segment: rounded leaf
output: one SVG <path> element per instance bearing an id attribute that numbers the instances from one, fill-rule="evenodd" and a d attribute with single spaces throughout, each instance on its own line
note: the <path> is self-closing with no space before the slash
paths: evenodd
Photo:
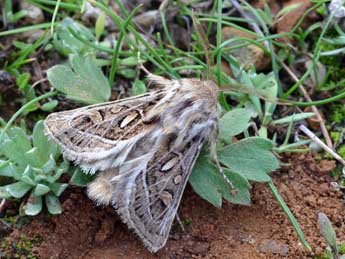
<path id="1" fill-rule="evenodd" d="M 45 196 L 45 199 L 46 205 L 50 214 L 61 214 L 62 212 L 62 210 L 61 205 L 59 200 L 55 195 L 49 194 Z"/>
<path id="2" fill-rule="evenodd" d="M 17 198 L 22 198 L 32 187 L 32 186 L 24 182 L 18 182 L 5 186 L 6 188 L 6 190 L 12 197 Z"/>
<path id="3" fill-rule="evenodd" d="M 34 195 L 37 196 L 41 196 L 49 192 L 50 190 L 51 189 L 47 186 L 43 184 L 37 184 L 34 190 Z"/>
<path id="4" fill-rule="evenodd" d="M 32 194 L 31 195 L 28 201 L 25 205 L 24 207 L 24 211 L 25 215 L 32 216 L 34 216 L 40 213 L 42 209 L 42 197 L 40 196 L 36 196 Z"/>

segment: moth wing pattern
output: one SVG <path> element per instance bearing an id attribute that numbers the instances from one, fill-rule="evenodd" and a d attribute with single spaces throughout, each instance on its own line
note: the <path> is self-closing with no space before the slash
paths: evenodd
<path id="1" fill-rule="evenodd" d="M 120 172 L 116 169 L 110 169 L 104 172 L 101 172 L 94 182 L 89 185 L 88 190 L 89 197 L 94 199 L 100 203 L 104 203 L 111 202 L 122 219 L 142 240 L 151 252 L 155 252 L 164 246 L 167 241 L 172 224 L 178 209 L 181 198 L 195 162 L 199 154 L 204 142 L 204 137 L 198 137 L 189 143 L 181 150 L 168 151 L 166 146 L 162 146 L 160 150 L 150 159 L 147 171 L 133 170 L 130 172 Z"/>
<path id="2" fill-rule="evenodd" d="M 128 154 L 138 140 L 144 137 L 156 125 L 145 119 L 145 114 L 162 101 L 167 95 L 167 90 L 161 89 L 138 96 L 123 99 L 116 101 L 88 106 L 73 110 L 53 113 L 48 116 L 45 121 L 45 129 L 50 138 L 59 144 L 65 157 L 70 160 L 74 161 L 82 167 L 85 171 L 93 173 L 99 170 L 105 170 L 122 164 L 126 159 Z M 165 79 L 151 74 L 150 81 L 159 85 L 169 85 L 170 80 Z"/>

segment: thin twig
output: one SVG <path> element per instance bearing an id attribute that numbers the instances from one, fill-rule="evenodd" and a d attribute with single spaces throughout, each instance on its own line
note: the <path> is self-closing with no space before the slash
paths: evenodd
<path id="1" fill-rule="evenodd" d="M 6 199 L 2 199 L 0 205 L 0 213 L 1 215 L 5 207 L 6 203 Z"/>
<path id="2" fill-rule="evenodd" d="M 312 140 L 316 143 L 323 149 L 330 154 L 344 166 L 345 166 L 345 160 L 339 155 L 331 148 L 329 147 L 312 132 L 306 127 L 303 125 L 302 125 L 298 128 L 304 133 Z"/>
<path id="3" fill-rule="evenodd" d="M 42 78 L 34 83 L 31 87 L 31 89 L 36 87 L 37 85 L 45 82 L 49 80 L 48 79 L 47 77 L 43 78 Z"/>
<path id="4" fill-rule="evenodd" d="M 315 114 L 317 119 L 319 122 L 321 131 L 324 137 L 328 147 L 331 149 L 333 148 L 333 145 L 329 134 L 324 123 L 324 121 L 319 111 L 316 106 L 311 106 L 312 110 Z M 286 70 L 293 80 L 297 83 L 299 80 L 297 76 L 295 74 L 285 63 L 280 60 L 278 60 L 281 66 Z M 310 102 L 312 102 L 312 100 L 307 92 L 304 87 L 303 84 L 299 84 L 299 88 L 307 101 Z"/>
<path id="5" fill-rule="evenodd" d="M 181 220 L 178 214 L 177 212 L 175 217 L 178 222 L 183 232 L 186 232 L 182 221 Z"/>

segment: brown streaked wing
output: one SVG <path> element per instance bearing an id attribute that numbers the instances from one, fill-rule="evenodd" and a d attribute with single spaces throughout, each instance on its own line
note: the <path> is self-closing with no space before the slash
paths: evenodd
<path id="1" fill-rule="evenodd" d="M 142 171 L 137 174 L 127 174 L 122 177 L 118 177 L 118 172 L 114 171 L 114 175 L 116 179 L 113 186 L 112 202 L 117 211 L 125 223 L 136 232 L 145 244 L 151 251 L 156 252 L 165 245 L 184 190 L 192 170 L 194 164 L 201 150 L 204 140 L 200 135 L 180 150 L 169 151 L 167 145 L 161 146 L 161 150 L 158 151 L 150 161 L 146 171 Z"/>
<path id="2" fill-rule="evenodd" d="M 61 146 L 64 153 L 68 158 L 79 162 L 88 161 L 95 159 L 99 160 L 109 155 L 108 153 L 114 154 L 116 147 L 121 143 L 125 146 L 128 141 L 134 138 L 138 138 L 153 127 L 153 122 L 145 122 L 143 119 L 146 112 L 158 101 L 165 95 L 164 90 L 158 90 L 142 95 L 107 103 L 89 106 L 69 111 L 54 113 L 50 114 L 45 121 L 46 132 L 52 138 Z"/>

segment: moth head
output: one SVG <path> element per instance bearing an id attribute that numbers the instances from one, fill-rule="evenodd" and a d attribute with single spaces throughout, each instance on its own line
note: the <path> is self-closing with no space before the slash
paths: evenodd
<path id="1" fill-rule="evenodd" d="M 170 86 L 172 85 L 172 81 L 163 77 L 149 73 L 147 76 L 147 78 L 149 82 L 150 86 L 152 84 L 157 86 L 166 87 Z"/>

